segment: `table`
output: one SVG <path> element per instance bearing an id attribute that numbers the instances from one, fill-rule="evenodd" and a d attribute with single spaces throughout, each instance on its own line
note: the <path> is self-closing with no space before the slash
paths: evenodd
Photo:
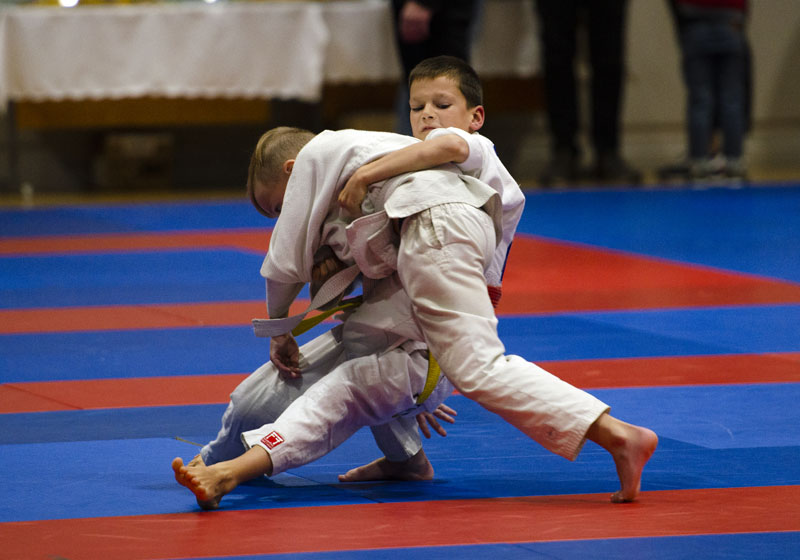
<path id="1" fill-rule="evenodd" d="M 365 82 L 397 79 L 400 73 L 387 0 L 353 0 L 328 2 L 232 2 L 207 5 L 203 3 L 99 5 L 74 8 L 34 7 L 10 7 L 0 11 L 0 108 L 10 100 L 111 99 L 142 96 L 291 98 L 308 101 L 319 100 L 324 82 Z M 533 75 L 538 69 L 532 10 L 525 0 L 495 0 L 486 2 L 475 49 L 474 65 L 481 75 Z"/>
<path id="2" fill-rule="evenodd" d="M 18 183 L 18 145 L 13 102 L 117 99 L 148 97 L 293 99 L 312 102 L 320 101 L 324 83 L 355 83 L 397 81 L 401 74 L 395 44 L 388 0 L 347 0 L 326 2 L 298 1 L 139 4 L 82 6 L 75 8 L 16 6 L 0 8 L 0 112 L 8 111 L 9 180 L 13 189 Z M 532 10 L 526 0 L 485 0 L 473 52 L 473 65 L 482 76 L 532 77 L 539 69 Z"/>

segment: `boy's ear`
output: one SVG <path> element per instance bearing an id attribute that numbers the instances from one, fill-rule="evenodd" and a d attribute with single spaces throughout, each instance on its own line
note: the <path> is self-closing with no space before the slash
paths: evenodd
<path id="1" fill-rule="evenodd" d="M 287 175 L 291 175 L 295 161 L 295 159 L 289 159 L 284 162 L 284 163 L 282 167 L 283 172 Z"/>
<path id="2" fill-rule="evenodd" d="M 469 132 L 476 132 L 483 126 L 485 118 L 485 113 L 483 105 L 476 105 L 472 110 L 472 118 L 471 122 L 469 126 Z"/>

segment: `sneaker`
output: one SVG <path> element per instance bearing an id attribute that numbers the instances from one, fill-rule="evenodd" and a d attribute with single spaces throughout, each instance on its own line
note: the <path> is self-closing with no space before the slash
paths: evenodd
<path id="1" fill-rule="evenodd" d="M 700 158 L 702 159 L 693 159 L 690 164 L 690 178 L 696 181 L 708 179 L 714 175 L 714 169 L 709 159 Z"/>
<path id="2" fill-rule="evenodd" d="M 690 172 L 691 178 L 695 180 L 706 179 L 710 179 L 715 180 L 724 178 L 725 174 L 725 160 L 720 158 L 705 158 L 692 160 L 690 166 Z"/>
<path id="3" fill-rule="evenodd" d="M 724 177 L 725 177 L 728 184 L 735 187 L 744 185 L 748 180 L 745 164 L 740 158 L 729 158 L 725 163 L 723 170 Z"/>
<path id="4" fill-rule="evenodd" d="M 745 166 L 741 158 L 729 158 L 725 163 L 723 170 L 725 176 L 730 178 L 745 179 L 747 175 Z"/>
<path id="5" fill-rule="evenodd" d="M 702 189 L 707 188 L 724 186 L 732 184 L 725 175 L 724 160 L 720 158 L 715 157 L 713 158 L 702 158 L 692 160 L 691 167 L 691 182 L 694 188 Z"/>

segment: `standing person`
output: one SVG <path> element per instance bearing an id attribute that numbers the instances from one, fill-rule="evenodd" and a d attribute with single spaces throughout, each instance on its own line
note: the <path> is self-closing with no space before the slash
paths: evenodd
<path id="1" fill-rule="evenodd" d="M 372 186 L 367 198 L 374 212 L 348 225 L 348 245 L 360 270 L 369 278 L 396 274 L 411 303 L 414 322 L 447 377 L 461 393 L 499 415 L 552 452 L 574 460 L 588 438 L 612 454 L 621 486 L 610 498 L 615 502 L 633 501 L 639 494 L 642 470 L 657 446 L 657 435 L 645 428 L 628 424 L 608 414 L 609 406 L 518 356 L 504 356 L 504 348 L 497 335 L 495 318 L 484 272 L 490 265 L 502 228 L 499 195 L 488 185 L 459 173 L 457 169 L 438 169 L 409 173 Z M 288 150 L 268 159 L 279 164 L 255 182 L 253 198 L 264 211 L 279 214 L 262 271 L 267 280 L 269 307 L 283 317 L 298 292 L 297 286 L 309 281 L 314 255 L 324 237 L 320 228 L 345 181 L 358 167 L 392 151 L 401 137 L 387 133 L 355 131 L 325 132 L 308 141 L 293 158 L 285 159 Z M 186 467 L 178 457 L 173 463 L 176 479 L 194 493 L 200 501 L 216 505 L 226 493 L 253 476 L 280 472 L 309 460 L 309 454 L 296 451 L 312 445 L 319 450 L 343 424 L 374 422 L 376 410 L 384 414 L 392 411 L 384 405 L 387 392 L 357 382 L 347 384 L 348 392 L 338 390 L 344 385 L 329 374 L 291 404 L 276 422 L 242 434 L 249 449 L 237 458 L 209 467 Z M 272 339 L 277 354 L 291 355 L 290 336 Z M 293 131 L 278 131 L 273 140 L 285 147 L 279 136 L 299 134 Z M 339 399 L 326 399 L 326 391 L 339 391 Z M 287 430 L 297 434 L 297 438 L 283 437 Z"/>
<path id="2" fill-rule="evenodd" d="M 591 125 L 590 136 L 594 160 L 588 177 L 595 181 L 634 184 L 641 182 L 641 173 L 627 164 L 621 156 L 620 136 L 621 114 L 624 85 L 627 0 L 536 0 L 536 8 L 540 27 L 547 119 L 551 142 L 551 158 L 538 179 L 543 186 L 571 183 L 581 178 L 581 151 L 578 141 L 580 120 L 578 87 L 575 74 L 578 34 L 584 23 L 587 31 L 591 77 Z"/>
<path id="3" fill-rule="evenodd" d="M 737 180 L 744 180 L 746 175 L 743 153 L 748 111 L 747 93 L 749 53 L 744 29 L 747 11 L 747 0 L 675 0 L 675 10 L 683 60 L 682 65 L 687 94 L 687 131 L 689 147 L 690 171 L 692 179 L 705 179 L 720 171 L 722 175 Z M 722 153 L 724 161 L 720 170 L 712 161 L 712 140 L 716 124 L 722 134 Z"/>
<path id="4" fill-rule="evenodd" d="M 481 0 L 392 0 L 392 14 L 396 40 L 402 69 L 401 83 L 398 89 L 396 100 L 397 123 L 396 132 L 411 135 L 407 117 L 408 81 L 412 69 L 424 59 L 441 55 L 450 55 L 469 62 L 477 6 Z"/>

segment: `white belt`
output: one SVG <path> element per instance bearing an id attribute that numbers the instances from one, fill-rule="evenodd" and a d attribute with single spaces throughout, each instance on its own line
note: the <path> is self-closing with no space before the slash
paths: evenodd
<path id="1" fill-rule="evenodd" d="M 321 308 L 342 294 L 357 277 L 359 273 L 358 266 L 353 265 L 336 273 L 323 284 L 314 296 L 308 307 L 302 313 L 283 318 L 267 319 L 252 319 L 254 332 L 257 337 L 270 337 L 284 334 L 291 332 L 296 335 L 304 332 L 334 313 L 347 308 L 356 306 L 360 303 L 360 299 L 356 298 L 307 320 L 303 330 L 299 330 L 301 325 L 308 313 Z"/>

